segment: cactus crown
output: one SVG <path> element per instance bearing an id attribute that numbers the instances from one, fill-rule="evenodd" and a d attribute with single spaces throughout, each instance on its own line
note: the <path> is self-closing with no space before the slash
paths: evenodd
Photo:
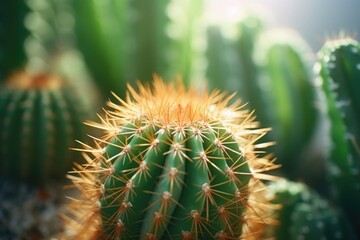
<path id="1" fill-rule="evenodd" d="M 62 87 L 63 81 L 60 77 L 53 75 L 44 73 L 38 74 L 30 74 L 24 71 L 25 72 L 18 72 L 14 74 L 9 78 L 6 80 L 8 88 L 23 89 L 49 89 L 47 90 L 54 89 L 58 89 Z"/>
<path id="2" fill-rule="evenodd" d="M 210 93 L 200 93 L 193 89 L 187 90 L 180 84 L 164 84 L 161 79 L 155 77 L 153 88 L 139 84 L 136 89 L 129 86 L 126 100 L 119 99 L 120 105 L 109 102 L 111 110 L 107 110 L 102 122 L 89 124 L 106 132 L 102 138 L 95 138 L 96 148 L 85 147 L 84 154 L 87 164 L 78 167 L 70 177 L 75 185 L 81 190 L 84 200 L 74 201 L 69 207 L 76 220 L 71 222 L 71 227 L 80 231 L 79 237 L 89 238 L 88 234 L 96 238 L 100 236 L 111 239 L 144 237 L 148 239 L 159 239 L 171 236 L 181 239 L 217 238 L 222 239 L 253 236 L 262 232 L 260 226 L 269 219 L 261 212 L 271 204 L 256 195 L 264 189 L 259 180 L 267 176 L 262 172 L 274 166 L 267 159 L 258 158 L 255 143 L 267 130 L 255 128 L 254 116 L 242 108 L 239 102 L 229 103 L 232 97 L 217 91 Z"/>

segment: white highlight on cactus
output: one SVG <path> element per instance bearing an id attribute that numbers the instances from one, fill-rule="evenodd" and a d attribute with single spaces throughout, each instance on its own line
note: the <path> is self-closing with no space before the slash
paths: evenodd
<path id="1" fill-rule="evenodd" d="M 357 71 L 358 70 L 360 70 L 360 63 L 356 64 Z"/>
<path id="2" fill-rule="evenodd" d="M 208 183 L 204 183 L 202 186 L 202 190 L 205 194 L 206 193 L 210 192 L 210 185 Z"/>
<path id="3" fill-rule="evenodd" d="M 319 221 L 316 223 L 316 227 L 320 229 L 324 228 L 324 223 L 320 221 Z"/>
<path id="4" fill-rule="evenodd" d="M 173 167 L 172 166 L 169 170 L 169 173 L 168 173 L 171 178 L 174 178 L 176 175 L 178 171 L 177 168 Z"/>
<path id="5" fill-rule="evenodd" d="M 166 191 L 164 191 L 162 195 L 162 197 L 164 200 L 168 200 L 171 199 L 172 195 L 170 192 Z"/>
<path id="6" fill-rule="evenodd" d="M 335 63 L 331 62 L 330 61 L 327 65 L 328 68 L 330 69 L 334 69 L 336 67 Z"/>
<path id="7" fill-rule="evenodd" d="M 336 106 L 337 108 L 341 108 L 346 107 L 351 105 L 351 100 L 341 100 L 336 102 Z"/>

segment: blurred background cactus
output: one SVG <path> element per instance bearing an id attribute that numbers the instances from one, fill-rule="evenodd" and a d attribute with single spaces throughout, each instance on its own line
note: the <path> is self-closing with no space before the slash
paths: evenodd
<path id="1" fill-rule="evenodd" d="M 281 225 L 267 230 L 266 235 L 278 239 L 309 239 L 335 236 L 339 239 L 355 239 L 360 237 L 360 213 L 357 206 L 360 194 L 358 117 L 359 103 L 357 77 L 360 70 L 359 43 L 353 33 L 360 30 L 357 10 L 360 4 L 349 1 L 327 3 L 327 11 L 322 11 L 323 18 L 319 17 L 319 8 L 323 8 L 322 1 L 315 2 L 308 0 L 291 3 L 285 0 L 259 2 L 263 8 L 248 7 L 248 1 L 217 0 L 197 1 L 167 0 L 163 1 L 127 0 L 88 1 L 66 0 L 3 0 L 0 10 L 0 108 L 1 139 L 0 177 L 4 183 L 15 181 L 45 183 L 56 176 L 64 182 L 65 168 L 48 166 L 68 166 L 76 159 L 69 156 L 79 154 L 69 149 L 78 147 L 76 140 L 85 141 L 86 133 L 98 140 L 95 133 L 83 130 L 83 123 L 98 112 L 102 123 L 112 120 L 98 110 L 108 98 L 114 100 L 113 92 L 125 101 L 127 84 L 138 81 L 144 84 L 152 81 L 153 74 L 158 74 L 169 82 L 175 79 L 182 81 L 185 87 L 203 90 L 219 89 L 233 93 L 245 103 L 244 109 L 253 113 L 260 127 L 273 129 L 256 143 L 275 142 L 267 151 L 283 166 L 271 173 L 287 180 L 279 194 L 278 183 L 268 183 L 270 195 L 275 196 L 274 203 L 284 206 L 281 210 L 273 212 Z M 284 220 L 283 212 L 291 212 L 291 220 Z M 308 195 L 312 200 L 297 200 Z M 260 159 L 266 152 L 256 152 Z M 286 193 L 290 201 L 280 197 Z M 338 34 L 343 29 L 350 34 Z M 77 121 L 65 121 L 70 116 Z M 24 136 L 37 135 L 29 140 Z M 312 219 L 311 212 L 319 213 Z M 6 215 L 0 208 L 0 217 Z M 334 222 L 343 223 L 335 227 Z M 286 237 L 278 232 L 286 232 Z M 57 153 L 50 157 L 50 152 Z"/>

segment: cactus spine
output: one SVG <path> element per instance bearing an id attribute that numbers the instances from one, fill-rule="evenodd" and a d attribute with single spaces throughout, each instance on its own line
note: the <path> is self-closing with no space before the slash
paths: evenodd
<path id="1" fill-rule="evenodd" d="M 126 101 L 119 99 L 120 105 L 109 102 L 111 110 L 107 110 L 101 124 L 94 124 L 95 127 L 105 130 L 106 134 L 100 139 L 96 139 L 96 148 L 86 148 L 83 152 L 89 152 L 94 156 L 86 155 L 87 164 L 78 167 L 70 177 L 83 194 L 84 201 L 74 201 L 70 209 L 75 219 L 72 223 L 72 228 L 80 229 L 77 237 L 93 233 L 93 238 L 103 237 L 111 239 L 166 239 L 170 237 L 178 239 L 195 239 L 255 237 L 262 232 L 260 226 L 268 221 L 264 209 L 271 206 L 254 195 L 261 194 L 263 187 L 259 178 L 267 176 L 263 171 L 275 167 L 268 160 L 257 158 L 254 142 L 267 131 L 263 129 L 254 129 L 256 125 L 248 111 L 242 109 L 238 102 L 227 106 L 231 98 L 220 92 L 198 94 L 194 90 L 186 91 L 183 85 L 166 85 L 156 77 L 152 88 L 138 85 L 138 92 L 130 87 Z M 82 221 L 83 227 L 74 224 Z"/>
<path id="2" fill-rule="evenodd" d="M 74 139 L 82 139 L 83 135 L 83 127 L 82 120 L 89 118 L 88 112 L 83 103 L 64 81 L 60 78 L 56 76 L 48 74 L 33 74 L 26 72 L 20 72 L 13 75 L 5 82 L 0 87 L 0 112 L 1 140 L 2 144 L 0 150 L 0 175 L 16 179 L 24 179 L 30 181 L 40 181 L 50 178 L 64 178 L 65 173 L 71 166 L 71 162 L 76 159 L 79 160 L 78 156 L 68 149 L 71 146 L 75 146 Z"/>
<path id="3" fill-rule="evenodd" d="M 357 205 L 360 200 L 360 154 L 359 150 L 360 134 L 360 127 L 359 123 L 360 117 L 359 113 L 360 105 L 360 98 L 358 93 L 360 89 L 359 81 L 360 69 L 360 45 L 357 41 L 347 38 L 340 39 L 327 42 L 323 47 L 319 53 L 319 61 L 315 68 L 322 82 L 322 88 L 324 92 L 330 126 L 329 134 L 331 140 L 328 159 L 328 170 L 333 192 L 336 200 L 345 210 L 357 228 L 360 226 L 360 210 Z"/>

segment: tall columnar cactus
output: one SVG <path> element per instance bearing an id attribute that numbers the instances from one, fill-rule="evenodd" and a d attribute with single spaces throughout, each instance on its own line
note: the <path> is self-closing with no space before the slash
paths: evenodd
<path id="1" fill-rule="evenodd" d="M 264 33 L 260 36 L 255 48 L 254 56 L 260 72 L 257 79 L 259 88 L 264 101 L 262 106 L 258 106 L 256 112 L 259 116 L 259 120 L 266 126 L 271 126 L 272 130 L 268 137 L 276 142 L 274 153 L 278 158 L 288 176 L 294 179 L 299 177 L 298 168 L 301 163 L 300 158 L 309 141 L 317 122 L 317 110 L 315 106 L 316 98 L 311 69 L 312 59 L 312 52 L 310 48 L 301 37 L 295 31 L 279 29 L 281 30 L 270 30 Z M 255 102 L 259 94 L 253 94 L 252 98 Z"/>
<path id="2" fill-rule="evenodd" d="M 207 36 L 207 58 L 208 62 L 207 75 L 210 89 L 220 89 L 230 91 L 236 90 L 239 97 L 249 104 L 249 108 L 253 109 L 257 109 L 262 106 L 261 96 L 258 95 L 259 88 L 256 81 L 258 69 L 253 59 L 253 54 L 255 42 L 264 29 L 264 19 L 260 18 L 259 15 L 247 9 L 243 17 L 236 25 L 237 36 L 232 38 L 223 34 L 224 26 L 218 25 L 208 27 Z M 223 79 L 223 81 L 219 81 L 219 79 Z"/>
<path id="3" fill-rule="evenodd" d="M 74 1 L 76 12 L 76 32 L 80 48 L 84 54 L 94 76 L 106 96 L 112 97 L 110 92 L 114 92 L 122 98 L 125 96 L 126 84 L 130 79 L 136 79 L 143 82 L 150 81 L 154 73 L 174 78 L 177 74 L 185 75 L 188 83 L 192 69 L 192 63 L 195 33 L 194 28 L 197 24 L 202 1 L 191 1 L 187 0 L 181 1 L 160 0 L 155 1 L 133 0 L 126 0 L 102 1 L 92 0 L 90 1 Z"/>
<path id="4" fill-rule="evenodd" d="M 274 212 L 276 215 L 277 224 L 272 227 L 268 228 L 267 235 L 275 239 L 280 240 L 313 239 L 357 239 L 349 220 L 345 217 L 343 213 L 336 209 L 328 202 L 317 194 L 306 187 L 304 184 L 300 183 L 291 182 L 284 179 L 280 179 L 270 185 L 267 191 L 272 198 L 272 203 L 280 205 L 280 207 Z"/>
<path id="5" fill-rule="evenodd" d="M 257 158 L 257 150 L 253 143 L 266 133 L 266 129 L 257 129 L 253 116 L 236 102 L 229 106 L 228 102 L 232 97 L 216 91 L 210 94 L 197 92 L 193 90 L 186 91 L 184 86 L 171 84 L 167 85 L 155 77 L 154 84 L 150 87 L 139 84 L 136 89 L 129 87 L 127 100 L 119 100 L 121 104 L 109 103 L 111 109 L 107 111 L 100 124 L 92 124 L 106 133 L 102 138 L 95 138 L 96 148 L 91 148 L 86 145 L 84 151 L 87 164 L 78 166 L 70 177 L 76 187 L 81 190 L 84 199 L 76 200 L 69 206 L 73 220 L 67 219 L 72 233 L 76 230 L 74 238 L 96 239 L 100 238 L 113 239 L 224 239 L 243 237 L 247 239 L 256 238 L 261 232 L 261 225 L 271 222 L 265 212 L 270 206 L 262 195 L 264 187 L 261 183 L 261 178 L 269 179 L 264 171 L 275 166 L 265 158 Z"/>
<path id="6" fill-rule="evenodd" d="M 63 79 L 55 75 L 47 74 L 34 74 L 23 71 L 13 74 L 0 87 L 0 127 L 1 131 L 0 136 L 1 141 L 0 154 L 0 175 L 11 178 L 20 180 L 24 179 L 30 181 L 41 181 L 50 178 L 64 178 L 67 170 L 72 167 L 72 161 L 76 160 L 80 160 L 80 155 L 73 152 L 68 148 L 76 146 L 75 139 L 82 140 L 84 127 L 82 122 L 90 117 L 89 110 L 85 105 L 82 98 L 78 97 L 77 92 L 72 89 Z"/>
<path id="7" fill-rule="evenodd" d="M 318 54 L 319 61 L 315 68 L 318 74 L 325 97 L 325 101 L 327 108 L 327 114 L 330 124 L 329 135 L 331 140 L 328 159 L 328 170 L 333 192 L 337 202 L 342 205 L 358 229 L 360 226 L 360 209 L 358 206 L 360 199 L 360 153 L 359 149 L 360 137 L 360 117 L 359 113 L 360 107 L 360 97 L 359 93 L 360 89 L 359 81 L 360 71 L 360 44 L 355 40 L 348 38 L 341 38 L 341 39 L 330 41 L 326 43 Z"/>

